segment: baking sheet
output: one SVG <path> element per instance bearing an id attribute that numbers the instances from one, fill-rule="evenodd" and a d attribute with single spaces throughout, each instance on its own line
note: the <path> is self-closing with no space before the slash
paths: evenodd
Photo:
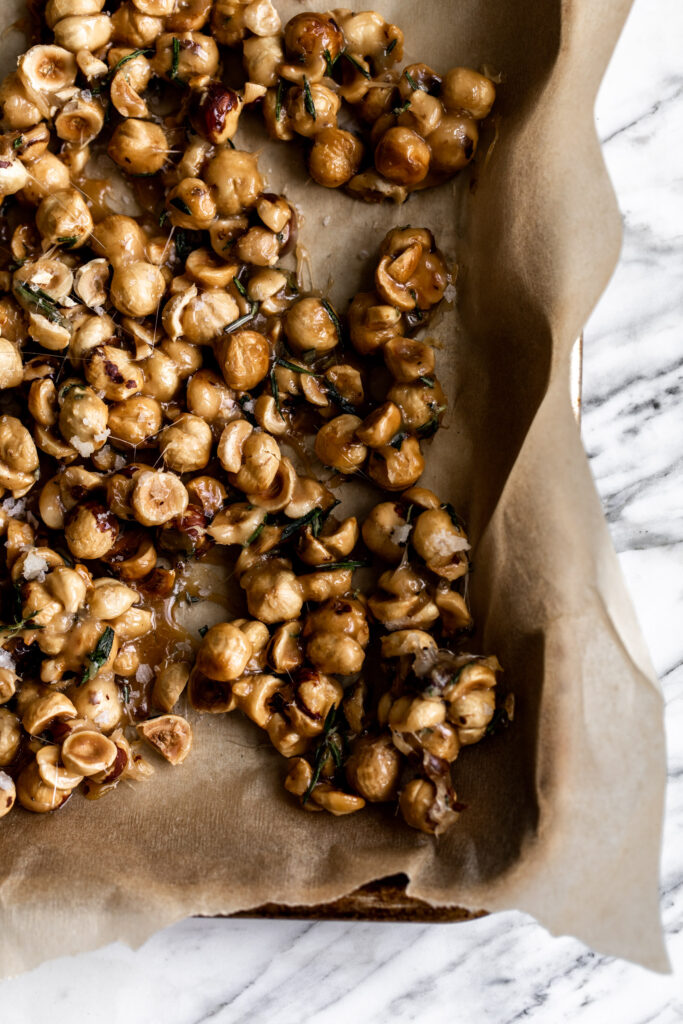
<path id="1" fill-rule="evenodd" d="M 195 748 L 182 769 L 160 764 L 153 780 L 91 803 L 75 797 L 61 814 L 39 817 L 17 812 L 3 821 L 0 836 L 0 974 L 14 973 L 47 959 L 119 939 L 137 945 L 161 927 L 190 914 L 226 914 L 271 902 L 305 905 L 332 900 L 375 878 L 405 872 L 410 894 L 436 905 L 527 910 L 555 934 L 574 934 L 599 951 L 626 957 L 662 971 L 667 965 L 659 919 L 657 880 L 665 770 L 661 695 L 633 615 L 572 414 L 568 385 L 571 348 L 618 259 L 620 222 L 595 135 L 592 112 L 596 90 L 628 9 L 628 0 L 457 0 L 423 0 L 417 20 L 411 3 L 386 0 L 377 6 L 407 30 L 406 59 L 425 59 L 440 71 L 460 62 L 500 70 L 494 148 L 453 184 L 415 196 L 402 208 L 369 207 L 306 182 L 298 147 L 265 144 L 262 134 L 241 130 L 237 144 L 258 146 L 273 189 L 283 187 L 305 213 L 300 237 L 311 253 L 314 286 L 328 290 L 340 309 L 368 278 L 377 245 L 392 224 L 429 225 L 458 269 L 458 308 L 444 311 L 429 327 L 442 346 L 436 366 L 452 403 L 446 423 L 429 450 L 424 484 L 435 486 L 467 519 L 475 546 L 471 595 L 478 631 L 472 647 L 498 656 L 505 669 L 505 686 L 518 696 L 514 728 L 462 753 L 455 766 L 457 797 L 469 806 L 455 829 L 437 841 L 408 829 L 386 809 L 374 808 L 346 819 L 301 813 L 282 790 L 283 762 L 257 729 L 236 715 L 194 717 Z M 373 496 L 362 484 L 348 501 L 367 507 Z M 3 4 L 2 18 L 13 22 L 20 4 Z M 284 16 L 315 3 L 280 3 Z M 16 53 L 21 42 L 14 32 L 5 42 Z"/>

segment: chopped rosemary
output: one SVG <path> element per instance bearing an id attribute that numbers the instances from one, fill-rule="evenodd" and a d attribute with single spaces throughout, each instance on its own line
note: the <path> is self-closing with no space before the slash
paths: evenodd
<path id="1" fill-rule="evenodd" d="M 82 685 L 96 676 L 101 668 L 107 661 L 111 653 L 115 634 L 114 629 L 110 626 L 106 626 L 97 643 L 93 651 L 87 657 L 88 665 L 84 670 L 79 685 Z"/>
<path id="2" fill-rule="evenodd" d="M 251 320 L 255 316 L 259 306 L 258 302 L 253 302 L 249 311 L 245 314 L 224 328 L 224 333 L 230 333 L 233 331 L 238 329 Z"/>
<path id="3" fill-rule="evenodd" d="M 325 48 L 323 51 L 323 55 L 325 59 L 327 71 L 328 76 L 332 76 L 333 69 L 339 58 L 339 54 L 333 59 L 331 56 L 329 49 Z"/>
<path id="4" fill-rule="evenodd" d="M 393 108 L 392 113 L 395 116 L 399 116 L 407 111 L 411 106 L 411 102 L 412 101 L 408 100 L 400 107 Z"/>
<path id="5" fill-rule="evenodd" d="M 368 567 L 371 563 L 367 560 L 348 560 L 339 562 L 325 563 L 311 567 L 311 571 L 316 572 L 324 571 L 351 570 Z"/>
<path id="6" fill-rule="evenodd" d="M 314 508 L 303 516 L 286 524 L 283 528 L 280 539 L 281 543 L 287 540 L 293 535 L 306 526 L 310 524 L 313 536 L 318 537 L 326 514 L 321 508 Z"/>
<path id="7" fill-rule="evenodd" d="M 130 697 L 130 687 L 128 683 L 124 683 L 121 689 L 123 702 L 125 706 L 129 703 Z"/>
<path id="8" fill-rule="evenodd" d="M 256 541 L 262 532 L 266 524 L 266 516 L 262 521 L 255 529 L 245 542 L 243 547 L 249 547 L 252 543 Z"/>
<path id="9" fill-rule="evenodd" d="M 336 331 L 338 339 L 341 343 L 342 338 L 340 322 L 336 312 L 329 302 L 325 299 L 321 299 L 321 303 L 326 311 Z"/>
<path id="10" fill-rule="evenodd" d="M 137 49 L 121 58 L 114 66 L 109 73 L 110 78 L 124 65 L 130 61 L 141 55 L 150 56 L 154 54 L 156 50 L 150 49 Z"/>
<path id="11" fill-rule="evenodd" d="M 179 197 L 175 197 L 170 200 L 170 204 L 180 211 L 182 213 L 188 216 L 192 216 L 189 206 Z"/>
<path id="12" fill-rule="evenodd" d="M 396 46 L 399 39 L 395 38 L 387 46 L 384 51 L 386 56 L 390 55 Z"/>
<path id="13" fill-rule="evenodd" d="M 440 425 L 440 415 L 446 410 L 446 405 L 434 407 L 432 416 L 428 421 L 420 426 L 416 431 L 417 438 L 426 439 L 433 437 Z"/>
<path id="14" fill-rule="evenodd" d="M 400 450 L 404 440 L 408 437 L 408 434 L 402 431 L 395 435 L 389 442 L 390 445 L 397 450 L 401 451 Z"/>
<path id="15" fill-rule="evenodd" d="M 15 636 L 24 629 L 32 629 L 37 630 L 45 628 L 40 624 L 33 625 L 29 625 L 32 619 L 38 614 L 38 609 L 25 617 L 7 626 L 0 628 L 0 635 L 5 639 Z"/>
<path id="16" fill-rule="evenodd" d="M 404 75 L 409 84 L 412 91 L 418 91 L 419 87 L 413 78 L 407 70 L 404 70 Z"/>
<path id="17" fill-rule="evenodd" d="M 13 142 L 12 146 L 14 150 L 18 150 L 23 145 L 24 139 L 22 135 L 19 135 Z"/>
<path id="18" fill-rule="evenodd" d="M 274 363 L 270 370 L 269 376 L 270 380 L 271 389 L 276 409 L 279 415 L 282 416 L 280 401 L 279 387 L 278 386 L 275 370 L 275 365 Z"/>
<path id="19" fill-rule="evenodd" d="M 327 377 L 325 380 L 325 385 L 329 395 L 335 404 L 337 404 L 344 413 L 355 415 L 357 410 L 355 406 L 341 395 L 337 388 Z"/>
<path id="20" fill-rule="evenodd" d="M 203 639 L 207 633 L 209 629 L 208 625 L 204 625 L 198 628 L 198 632 L 199 634 L 202 638 Z"/>
<path id="21" fill-rule="evenodd" d="M 169 217 L 168 211 L 164 209 L 160 214 L 158 222 L 160 227 L 164 226 Z"/>
<path id="22" fill-rule="evenodd" d="M 58 311 L 56 302 L 50 295 L 41 289 L 31 285 L 22 282 L 15 285 L 16 291 L 25 301 L 35 306 L 38 313 L 53 323 L 64 326 L 66 322 L 62 314 Z"/>
<path id="23" fill-rule="evenodd" d="M 276 356 L 275 360 L 275 364 L 283 367 L 295 372 L 311 376 L 319 376 L 315 372 L 305 367 L 303 367 Z"/>
<path id="24" fill-rule="evenodd" d="M 435 385 L 435 380 L 432 376 L 423 375 L 418 378 L 419 381 L 430 389 L 434 389 Z"/>
<path id="25" fill-rule="evenodd" d="M 238 277 L 233 278 L 233 283 L 241 295 L 246 298 L 247 297 L 247 293 L 246 289 Z"/>
<path id="26" fill-rule="evenodd" d="M 331 755 L 337 768 L 341 768 L 342 764 L 343 740 L 337 726 L 338 707 L 333 704 L 326 716 L 321 737 L 316 747 L 313 763 L 311 781 L 302 798 L 302 804 L 306 804 L 319 780 L 325 763 Z"/>
<path id="27" fill-rule="evenodd" d="M 78 236 L 58 236 L 57 241 L 59 243 L 69 247 L 73 246 L 78 240 Z"/>
<path id="28" fill-rule="evenodd" d="M 317 118 L 316 109 L 311 90 L 310 85 L 305 75 L 303 77 L 304 99 L 305 111 L 313 118 L 314 122 Z"/>
<path id="29" fill-rule="evenodd" d="M 180 40 L 175 36 L 172 41 L 172 62 L 170 72 L 170 78 L 175 79 L 178 74 L 180 50 Z"/>
<path id="30" fill-rule="evenodd" d="M 372 77 L 369 71 L 363 67 L 361 63 L 355 58 L 345 50 L 343 50 L 342 54 L 366 79 L 370 79 Z"/>

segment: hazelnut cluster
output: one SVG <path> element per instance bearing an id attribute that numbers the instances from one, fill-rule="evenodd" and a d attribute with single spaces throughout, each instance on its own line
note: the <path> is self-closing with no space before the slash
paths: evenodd
<path id="1" fill-rule="evenodd" d="M 479 139 L 479 123 L 490 114 L 495 98 L 495 85 L 489 77 L 467 67 L 453 67 L 442 76 L 425 63 L 412 63 L 402 68 L 404 32 L 373 10 L 356 13 L 342 7 L 326 13 L 302 12 L 290 19 L 281 33 L 254 36 L 246 24 L 226 26 L 225 43 L 235 46 L 241 43 L 245 71 L 250 80 L 267 90 L 262 107 L 266 127 L 272 138 L 289 142 L 297 135 L 311 141 L 307 164 L 313 180 L 328 188 L 346 187 L 353 196 L 373 203 L 388 199 L 401 204 L 413 190 L 439 185 L 473 160 Z M 355 131 L 339 125 L 349 122 L 349 113 L 355 122 Z"/>
<path id="2" fill-rule="evenodd" d="M 189 702 L 199 712 L 224 713 L 239 709 L 266 732 L 274 747 L 290 761 L 284 786 L 309 810 L 326 810 L 335 815 L 351 814 L 369 803 L 396 801 L 407 824 L 428 833 L 440 834 L 456 821 L 462 808 L 453 789 L 450 768 L 461 748 L 478 742 L 500 722 L 512 718 L 512 702 L 496 707 L 496 684 L 501 669 L 495 657 L 481 657 L 458 650 L 473 626 L 463 589 L 469 569 L 469 543 L 457 514 L 426 488 L 412 487 L 393 501 L 377 504 L 361 526 L 366 549 L 392 567 L 381 573 L 368 599 L 352 586 L 352 569 L 362 563 L 329 561 L 352 554 L 359 536 L 355 517 L 338 522 L 329 513 L 319 530 L 311 520 L 297 529 L 294 549 L 286 559 L 281 548 L 296 535 L 276 526 L 265 526 L 258 540 L 241 550 L 236 567 L 252 618 L 220 623 L 206 633 L 189 676 Z M 378 634 L 384 673 L 379 685 L 369 685 L 363 671 L 372 631 Z M 256 521 L 245 516 L 228 540 L 237 545 Z M 296 573 L 297 560 L 315 568 L 313 572 Z"/>
<path id="3" fill-rule="evenodd" d="M 0 86 L 0 453 L 0 532 L 6 544 L 0 635 L 0 817 L 17 802 L 36 813 L 54 810 L 78 787 L 95 799 L 126 779 L 146 779 L 154 769 L 141 752 L 146 746 L 178 766 L 192 749 L 192 729 L 184 710 L 222 714 L 238 708 L 266 731 L 278 752 L 292 759 L 286 785 L 308 807 L 343 814 L 397 793 L 408 824 L 439 832 L 456 800 L 435 767 L 440 739 L 425 740 L 430 725 L 401 728 L 404 700 L 441 702 L 439 733 L 455 730 L 460 745 L 490 722 L 444 683 L 437 699 L 422 686 L 426 636 L 435 666 L 473 659 L 453 652 L 471 624 L 463 589 L 469 544 L 451 512 L 417 484 L 425 466 L 423 446 L 440 427 L 447 401 L 435 372 L 435 347 L 418 337 L 451 283 L 450 269 L 427 228 L 393 228 L 381 244 L 371 286 L 339 314 L 324 296 L 303 292 L 288 257 L 296 244 L 297 213 L 285 196 L 269 192 L 255 155 L 232 144 L 244 106 L 262 99 L 267 114 L 281 78 L 304 89 L 299 125 L 309 116 L 309 90 L 323 85 L 330 53 L 364 61 L 381 78 L 401 56 L 401 32 L 378 17 L 337 12 L 345 34 L 311 73 L 319 39 L 315 18 L 309 41 L 294 18 L 280 47 L 280 19 L 269 0 L 126 0 L 109 14 L 102 0 L 48 0 L 41 37 Z M 246 615 L 190 633 L 173 618 L 176 604 L 201 600 L 186 590 L 187 564 L 217 548 L 232 559 Z M 334 490 L 354 476 L 400 498 L 377 505 L 361 526 L 354 515 L 337 516 Z M 362 681 L 372 630 L 382 637 L 382 658 L 392 671 L 379 690 Z M 224 85 L 221 49 L 242 43 L 248 80 L 239 91 Z M 390 564 L 366 598 L 354 585 L 353 572 L 368 565 L 367 552 Z M 113 185 L 96 177 L 106 159 Z"/>

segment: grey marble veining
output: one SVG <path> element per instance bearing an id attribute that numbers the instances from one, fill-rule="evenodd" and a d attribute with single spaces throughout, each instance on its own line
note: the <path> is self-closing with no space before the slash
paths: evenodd
<path id="1" fill-rule="evenodd" d="M 675 975 L 659 976 L 632 965 L 595 954 L 571 938 L 552 938 L 528 916 L 509 912 L 458 926 L 440 926 L 190 920 L 163 931 L 135 953 L 121 945 L 45 964 L 29 974 L 0 984 L 0 1020 L 5 1024 L 93 1022 L 100 1024 L 228 1024 L 270 1022 L 286 1024 L 334 1024 L 348 1021 L 419 1022 L 473 1021 L 500 1024 L 524 1021 L 583 1024 L 678 1024 L 683 1018 L 683 515 L 683 86 L 683 4 L 678 0 L 637 0 L 601 93 L 597 110 L 598 127 L 625 219 L 624 248 L 619 268 L 586 329 L 583 436 L 622 565 L 666 695 L 670 773 L 662 875 L 662 909 Z"/>

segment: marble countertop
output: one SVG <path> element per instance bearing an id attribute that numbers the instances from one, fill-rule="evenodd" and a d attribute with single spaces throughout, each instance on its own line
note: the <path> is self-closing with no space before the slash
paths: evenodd
<path id="1" fill-rule="evenodd" d="M 598 129 L 625 220 L 624 246 L 619 267 L 585 331 L 583 436 L 626 578 L 666 695 L 670 774 L 662 872 L 662 909 L 674 974 L 664 977 L 592 952 L 572 938 L 552 938 L 529 917 L 512 911 L 456 926 L 436 925 L 189 920 L 163 931 L 135 952 L 120 945 L 47 963 L 32 972 L 0 984 L 0 1020 L 9 1024 L 92 1022 L 99 1024 L 235 1024 L 242 1021 L 288 1024 L 334 1024 L 348 1020 L 382 1022 L 480 1021 L 508 1024 L 518 1020 L 578 1024 L 673 1024 L 683 1019 L 683 560 L 682 384 L 683 350 L 683 67 L 680 60 L 683 14 L 681 0 L 637 0 L 603 85 L 597 107 Z"/>

